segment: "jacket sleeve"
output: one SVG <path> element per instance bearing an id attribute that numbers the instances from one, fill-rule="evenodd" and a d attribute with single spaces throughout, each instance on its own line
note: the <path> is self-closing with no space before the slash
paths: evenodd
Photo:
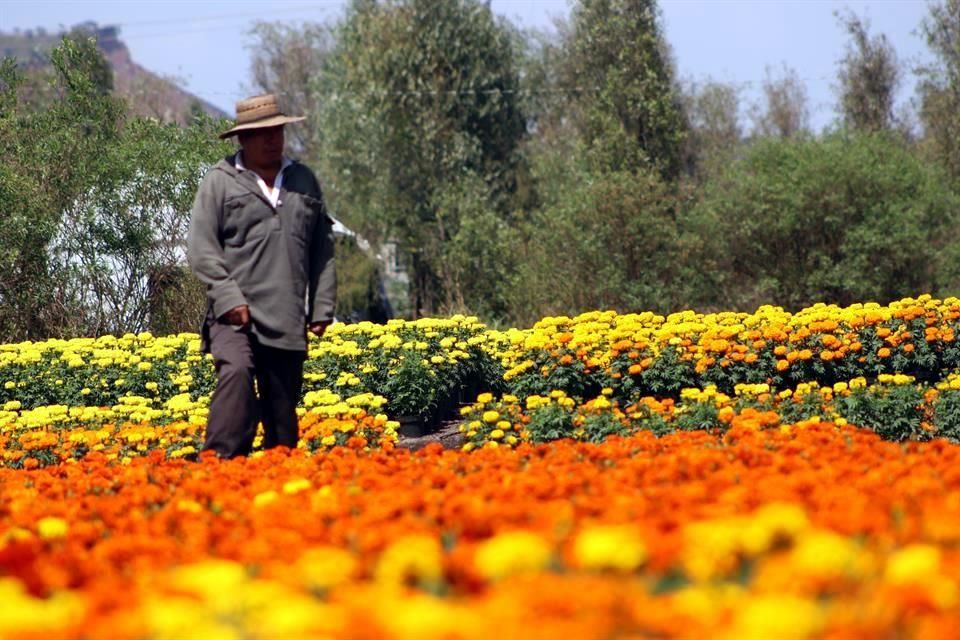
<path id="1" fill-rule="evenodd" d="M 309 322 L 327 322 L 333 320 L 336 302 L 337 284 L 334 254 L 334 238 L 332 221 L 328 215 L 320 187 L 317 184 L 315 196 L 321 201 L 321 214 L 315 222 L 310 245 L 309 271 L 308 310 Z"/>
<path id="2" fill-rule="evenodd" d="M 187 256 L 189 265 L 200 281 L 206 285 L 208 297 L 212 304 L 215 317 L 219 318 L 230 310 L 248 304 L 239 287 L 228 271 L 220 238 L 220 224 L 223 196 L 216 187 L 216 175 L 210 171 L 202 181 L 195 198 L 190 221 Z"/>

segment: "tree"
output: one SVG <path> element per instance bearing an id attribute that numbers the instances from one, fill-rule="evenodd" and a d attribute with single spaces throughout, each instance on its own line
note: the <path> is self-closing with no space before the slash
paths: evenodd
<path id="1" fill-rule="evenodd" d="M 71 301 L 60 297 L 60 285 L 66 275 L 50 268 L 47 247 L 57 232 L 64 211 L 95 182 L 91 169 L 94 159 L 115 140 L 122 115 L 121 103 L 104 92 L 104 61 L 93 39 L 65 38 L 50 56 L 54 70 L 53 91 L 61 99 L 49 101 L 47 108 L 35 110 L 19 99 L 18 90 L 23 80 L 12 61 L 4 62 L 2 79 L 3 95 L 0 116 L 0 246 L 5 247 L 0 256 L 0 334 L 8 339 L 32 338 L 59 334 L 73 321 Z"/>
<path id="2" fill-rule="evenodd" d="M 763 104 L 754 106 L 751 114 L 754 125 L 754 135 L 765 137 L 790 138 L 809 132 L 810 127 L 809 122 L 808 97 L 806 86 L 795 70 L 784 65 L 781 77 L 775 77 L 771 69 L 767 67 L 765 78 L 762 84 Z"/>
<path id="3" fill-rule="evenodd" d="M 530 323 L 545 314 L 569 314 L 596 307 L 628 310 L 671 309 L 686 292 L 676 217 L 684 201 L 678 179 L 686 170 L 687 123 L 668 48 L 661 33 L 657 4 L 652 1 L 616 0 L 585 0 L 575 4 L 569 25 L 560 24 L 557 39 L 540 38 L 530 52 L 523 81 L 533 94 L 534 133 L 524 146 L 535 191 L 533 206 L 517 219 L 504 242 L 514 265 L 503 288 L 511 320 Z"/>
<path id="4" fill-rule="evenodd" d="M 567 85 L 564 66 L 566 44 L 571 38 L 569 22 L 558 17 L 554 24 L 554 30 L 532 29 L 516 33 L 515 43 L 522 110 L 527 119 L 529 129 L 539 135 L 549 135 L 550 131 L 569 125 L 571 100 L 576 91 Z"/>
<path id="5" fill-rule="evenodd" d="M 251 52 L 251 77 L 254 87 L 260 91 L 277 95 L 280 106 L 288 114 L 316 114 L 325 97 L 311 88 L 316 85 L 319 74 L 323 73 L 324 65 L 334 46 L 334 37 L 329 26 L 319 23 L 306 22 L 295 25 L 285 25 L 259 21 L 250 32 L 253 40 L 247 47 Z M 307 162 L 316 163 L 322 152 L 308 128 L 304 127 L 289 127 L 288 143 L 296 154 L 300 154 Z"/>
<path id="6" fill-rule="evenodd" d="M 675 219 L 681 202 L 674 187 L 664 181 L 657 171 L 644 172 L 610 172 L 587 179 L 573 174 L 521 228 L 521 239 L 512 250 L 517 257 L 517 272 L 509 288 L 511 315 L 517 322 L 532 323 L 545 315 L 574 314 L 591 309 L 615 309 L 620 311 L 673 310 L 684 300 L 687 289 Z"/>
<path id="7" fill-rule="evenodd" d="M 933 63 L 918 70 L 921 79 L 919 90 L 921 105 L 920 114 L 925 130 L 925 143 L 932 150 L 934 155 L 943 164 L 954 181 L 960 180 L 960 0 L 944 0 L 940 3 L 931 5 L 929 14 L 921 26 L 921 30 L 935 59 Z"/>
<path id="8" fill-rule="evenodd" d="M 668 181 L 679 176 L 683 168 L 684 120 L 668 49 L 661 31 L 656 0 L 579 0 L 572 9 L 572 29 L 566 48 L 566 84 L 572 92 L 573 115 L 580 120 L 579 128 L 594 165 L 602 170 L 627 171 L 654 168 Z"/>
<path id="9" fill-rule="evenodd" d="M 65 209 L 59 229 L 49 245 L 51 268 L 70 277 L 60 284 L 61 298 L 73 302 L 74 333 L 117 333 L 150 329 L 166 333 L 197 329 L 205 309 L 205 293 L 184 265 L 187 228 L 195 191 L 205 168 L 227 153 L 230 145 L 217 140 L 221 124 L 203 116 L 188 127 L 146 119 L 128 119 L 112 145 L 103 149 L 93 169 L 94 183 Z"/>
<path id="10" fill-rule="evenodd" d="M 697 169 L 698 176 L 705 178 L 715 170 L 735 157 L 737 150 L 742 143 L 743 133 L 740 123 L 740 91 L 735 85 L 713 81 L 709 81 L 700 86 L 693 84 L 685 94 L 685 112 L 689 120 L 688 153 Z"/>
<path id="11" fill-rule="evenodd" d="M 840 105 L 845 123 L 851 128 L 866 131 L 877 131 L 894 128 L 894 107 L 895 97 L 900 81 L 900 68 L 894 48 L 885 35 L 869 37 L 869 24 L 852 13 L 838 15 L 838 19 L 851 38 L 838 73 Z"/>
<path id="12" fill-rule="evenodd" d="M 41 104 L 24 100 L 17 90 L 20 78 L 12 61 L 4 62 L 0 84 L 0 248 L 0 336 L 4 341 L 143 330 L 152 326 L 165 330 L 196 329 L 202 312 L 203 293 L 182 268 L 184 236 L 193 196 L 203 168 L 224 154 L 229 145 L 218 141 L 215 134 L 222 125 L 203 118 L 187 129 L 129 117 L 122 101 L 102 92 L 102 57 L 92 39 L 66 38 L 53 52 L 53 93 L 61 98 Z"/>
<path id="13" fill-rule="evenodd" d="M 117 89 L 117 95 L 122 96 L 127 100 L 129 115 L 133 115 L 156 119 L 162 122 L 175 122 L 185 119 L 187 124 L 196 115 L 203 112 L 202 107 L 195 98 L 184 113 L 178 111 L 171 102 L 171 88 L 178 86 L 186 86 L 186 81 L 182 78 L 165 74 L 161 75 L 144 73 L 125 78 L 121 81 L 121 85 Z"/>
<path id="14" fill-rule="evenodd" d="M 110 64 L 97 47 L 98 55 L 90 54 L 86 57 L 84 72 L 86 76 L 85 80 L 89 82 L 95 92 L 102 96 L 110 94 L 114 88 L 114 74 Z M 88 46 L 87 43 L 96 41 L 96 34 L 89 28 L 80 26 L 70 32 L 64 39 L 75 41 L 82 47 Z"/>
<path id="15" fill-rule="evenodd" d="M 322 97 L 316 129 L 324 152 L 322 166 L 333 209 L 376 245 L 388 239 L 397 240 L 410 261 L 412 305 L 418 315 L 440 312 L 447 301 L 458 299 L 457 284 L 442 264 L 446 245 L 458 234 L 462 220 L 460 208 L 446 206 L 446 191 L 479 181 L 484 185 L 484 206 L 505 217 L 514 186 L 517 147 L 525 132 L 525 120 L 518 106 L 516 66 L 511 28 L 495 18 L 487 5 L 476 0 L 389 0 L 355 2 L 336 29 L 337 45 L 316 87 Z"/>
<path id="16" fill-rule="evenodd" d="M 839 131 L 820 138 L 764 139 L 751 146 L 743 160 L 732 164 L 708 186 L 694 213 L 691 234 L 706 240 L 703 255 L 690 258 L 716 277 L 713 295 L 700 302 L 711 307 L 748 310 L 762 304 L 779 304 L 795 310 L 820 301 L 845 305 L 860 301 L 890 301 L 922 291 L 946 296 L 957 284 L 957 252 L 960 247 L 960 199 L 946 186 L 942 170 L 918 157 L 908 142 L 894 132 L 854 133 Z"/>

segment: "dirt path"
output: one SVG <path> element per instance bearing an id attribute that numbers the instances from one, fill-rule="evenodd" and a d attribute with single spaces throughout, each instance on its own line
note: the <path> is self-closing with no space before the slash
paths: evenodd
<path id="1" fill-rule="evenodd" d="M 398 446 L 407 448 L 413 451 L 415 451 L 429 444 L 436 442 L 440 443 L 445 448 L 459 448 L 464 444 L 464 440 L 463 436 L 458 429 L 460 422 L 453 421 L 444 423 L 436 433 L 418 437 L 407 437 L 401 436 L 398 442 Z"/>

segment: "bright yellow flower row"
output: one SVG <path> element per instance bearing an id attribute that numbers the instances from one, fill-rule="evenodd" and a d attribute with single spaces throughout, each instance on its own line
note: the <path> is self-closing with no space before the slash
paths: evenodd
<path id="1" fill-rule="evenodd" d="M 895 321 L 909 321 L 926 316 L 937 319 L 939 323 L 930 325 L 950 340 L 954 338 L 951 327 L 960 317 L 960 299 L 952 296 L 941 301 L 924 294 L 916 298 L 907 298 L 883 306 L 877 303 L 854 304 L 848 307 L 819 303 L 795 313 L 786 312 L 782 307 L 762 306 L 753 313 L 725 312 L 704 314 L 689 310 L 664 316 L 648 312 L 633 314 L 618 314 L 612 311 L 592 311 L 573 317 L 562 316 L 545 318 L 528 330 L 509 329 L 499 335 L 511 346 L 500 353 L 505 368 L 511 370 L 528 368 L 534 363 L 528 358 L 531 351 L 564 348 L 581 353 L 588 366 L 603 367 L 618 351 L 649 348 L 654 356 L 669 347 L 679 348 L 686 358 L 697 360 L 713 356 L 737 344 L 752 345 L 771 341 L 787 343 L 798 342 L 815 335 L 829 335 L 878 326 Z"/>

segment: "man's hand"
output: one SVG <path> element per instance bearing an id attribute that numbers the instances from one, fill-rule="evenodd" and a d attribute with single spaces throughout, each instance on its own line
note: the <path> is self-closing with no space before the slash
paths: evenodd
<path id="1" fill-rule="evenodd" d="M 331 323 L 331 321 L 325 321 L 323 322 L 313 322 L 308 325 L 309 331 L 318 337 L 322 337 L 326 329 Z"/>
<path id="2" fill-rule="evenodd" d="M 242 326 L 246 326 L 250 324 L 249 306 L 245 305 L 241 305 L 223 314 L 222 319 L 227 323 L 231 325 Z"/>

